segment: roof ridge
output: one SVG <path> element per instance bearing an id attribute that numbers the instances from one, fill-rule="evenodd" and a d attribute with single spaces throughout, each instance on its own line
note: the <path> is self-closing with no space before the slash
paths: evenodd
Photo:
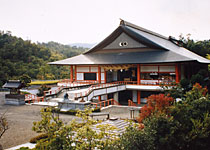
<path id="1" fill-rule="evenodd" d="M 164 39 L 169 40 L 169 38 L 160 34 L 147 29 L 139 26 L 126 21 L 122 19 L 120 19 L 120 25 L 128 26 L 138 30 L 140 30 L 147 33 L 151 34 L 155 36 L 157 36 Z"/>

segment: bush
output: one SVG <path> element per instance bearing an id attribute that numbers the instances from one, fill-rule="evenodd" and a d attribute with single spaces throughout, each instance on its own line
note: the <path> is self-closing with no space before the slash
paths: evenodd
<path id="1" fill-rule="evenodd" d="M 184 90 L 190 89 L 189 88 L 190 81 L 187 79 L 182 79 L 181 81 L 180 79 L 180 84 L 183 89 L 184 87 Z"/>
<path id="2" fill-rule="evenodd" d="M 48 135 L 44 133 L 42 134 L 41 134 L 37 136 L 30 139 L 30 143 L 37 143 L 38 140 L 39 142 L 39 140 L 47 138 L 48 136 Z"/>
<path id="3" fill-rule="evenodd" d="M 199 74 L 195 74 L 197 75 L 192 75 L 191 80 L 191 84 L 193 85 L 197 83 L 198 83 L 203 86 L 204 84 L 204 77 L 201 75 Z"/>
<path id="4" fill-rule="evenodd" d="M 44 91 L 47 91 L 51 89 L 51 88 L 45 85 L 43 85 L 38 89 L 39 93 L 37 93 L 37 96 L 43 96 L 44 95 Z"/>
<path id="5" fill-rule="evenodd" d="M 155 149 L 154 144 L 154 138 L 145 132 L 143 131 L 145 130 L 140 130 L 137 128 L 130 125 L 126 130 L 120 137 L 120 143 L 121 147 L 118 149 L 133 150 L 153 150 Z"/>
<path id="6" fill-rule="evenodd" d="M 31 79 L 28 75 L 24 74 L 20 77 L 20 81 L 25 85 L 23 86 L 28 86 L 31 81 Z"/>
<path id="7" fill-rule="evenodd" d="M 21 92 L 22 95 L 28 94 L 32 94 L 30 92 L 22 91 Z"/>
<path id="8" fill-rule="evenodd" d="M 96 108 L 91 112 L 101 112 L 100 108 Z"/>

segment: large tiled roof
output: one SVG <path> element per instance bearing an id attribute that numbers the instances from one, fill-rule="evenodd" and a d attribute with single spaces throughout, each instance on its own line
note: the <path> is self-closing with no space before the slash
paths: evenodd
<path id="1" fill-rule="evenodd" d="M 200 63 L 210 63 L 210 60 L 202 57 L 176 44 L 173 39 L 161 35 L 130 23 L 123 20 L 121 20 L 120 26 L 115 30 L 106 38 L 104 40 L 88 51 L 80 55 L 70 58 L 62 60 L 48 63 L 54 65 L 68 65 L 101 64 L 133 64 L 142 63 L 140 64 L 149 63 L 166 63 L 177 62 L 196 61 Z M 103 53 L 104 47 L 105 47 L 115 40 L 121 33 L 124 33 L 136 41 L 148 47 L 142 51 L 132 52 L 128 50 L 123 52 L 121 51 L 115 50 L 110 53 Z M 98 53 L 100 50 L 102 53 Z"/>

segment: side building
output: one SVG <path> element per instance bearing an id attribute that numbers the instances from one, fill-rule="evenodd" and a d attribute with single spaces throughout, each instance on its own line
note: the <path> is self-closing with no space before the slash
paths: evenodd
<path id="1" fill-rule="evenodd" d="M 179 83 L 182 78 L 189 78 L 194 74 L 198 72 L 198 70 L 202 68 L 207 69 L 210 61 L 180 46 L 179 45 L 178 41 L 170 37 L 166 37 L 138 26 L 125 21 L 121 20 L 119 27 L 115 30 L 106 38 L 94 47 L 82 54 L 74 57 L 49 63 L 52 65 L 63 65 L 70 66 L 70 76 L 69 83 L 81 82 L 102 84 L 111 83 L 118 83 L 126 85 L 125 90 L 113 91 L 113 93 L 102 93 L 98 97 L 99 100 L 105 100 L 111 98 L 113 98 L 121 104 L 127 104 L 129 99 L 138 104 L 145 102 L 145 98 L 152 94 L 162 91 L 160 85 L 163 84 L 167 85 L 174 82 Z"/>

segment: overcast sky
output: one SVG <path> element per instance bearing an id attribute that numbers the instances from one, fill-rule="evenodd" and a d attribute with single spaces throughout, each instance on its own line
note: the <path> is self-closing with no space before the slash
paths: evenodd
<path id="1" fill-rule="evenodd" d="M 119 18 L 161 34 L 167 36 L 171 35 L 177 38 L 181 33 L 185 35 L 189 33 L 194 40 L 201 40 L 210 39 L 210 0 L 0 0 L 0 30 L 11 31 L 13 35 L 36 42 L 45 42 L 52 41 L 59 42 L 63 44 L 76 43 L 74 42 L 91 43 L 97 43 L 105 38 L 118 27 L 120 21 Z"/>

